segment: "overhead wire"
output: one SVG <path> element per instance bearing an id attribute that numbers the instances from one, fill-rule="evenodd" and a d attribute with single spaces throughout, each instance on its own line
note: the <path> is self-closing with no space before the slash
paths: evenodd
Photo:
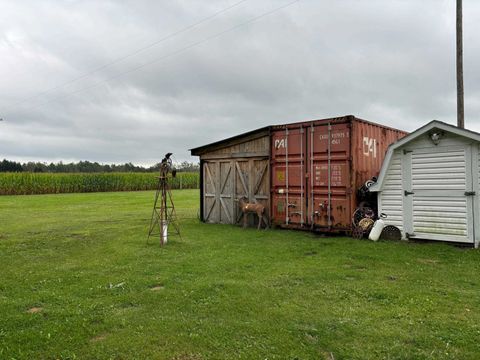
<path id="1" fill-rule="evenodd" d="M 244 26 L 255 22 L 299 2 L 300 0 L 295 0 L 279 6 L 231 27 L 200 40 L 192 43 L 186 46 L 155 59 L 137 66 L 126 71 L 117 74 L 106 79 L 100 81 L 90 86 L 82 88 L 54 98 L 47 101 L 27 108 L 29 110 L 41 107 L 55 101 L 66 98 L 84 91 L 90 90 L 120 77 L 137 71 L 145 67 L 185 52 L 195 47 L 222 36 Z"/>
<path id="2" fill-rule="evenodd" d="M 155 41 L 135 50 L 104 64 L 82 74 L 74 78 L 31 96 L 14 102 L 10 107 L 24 103 L 45 95 L 90 76 L 113 65 L 117 64 L 123 61 L 139 54 L 174 37 L 184 33 L 197 27 L 242 4 L 250 0 L 241 0 L 191 24 L 181 29 L 167 35 Z"/>

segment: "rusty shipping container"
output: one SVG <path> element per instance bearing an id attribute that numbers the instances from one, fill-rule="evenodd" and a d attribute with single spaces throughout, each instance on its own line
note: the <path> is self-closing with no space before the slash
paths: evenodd
<path id="1" fill-rule="evenodd" d="M 379 173 L 388 146 L 404 136 L 405 132 L 366 121 L 350 115 L 342 117 L 290 124 L 271 126 L 270 142 L 271 156 L 271 219 L 273 224 L 291 228 L 303 228 L 321 231 L 347 231 L 351 229 L 352 215 L 357 206 L 357 191 L 366 181 Z"/>

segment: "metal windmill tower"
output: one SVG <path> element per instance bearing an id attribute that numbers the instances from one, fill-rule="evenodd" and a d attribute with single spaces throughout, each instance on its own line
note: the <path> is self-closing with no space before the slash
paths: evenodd
<path id="1" fill-rule="evenodd" d="M 162 247 L 167 241 L 168 233 L 180 236 L 180 232 L 177 220 L 170 184 L 170 180 L 176 176 L 176 171 L 173 167 L 171 157 L 172 153 L 167 153 L 161 163 L 160 168 L 160 174 L 157 187 L 149 230 L 147 243 L 151 236 L 158 236 Z"/>

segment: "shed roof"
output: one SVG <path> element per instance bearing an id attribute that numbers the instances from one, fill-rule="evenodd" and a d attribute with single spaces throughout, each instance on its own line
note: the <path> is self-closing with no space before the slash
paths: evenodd
<path id="1" fill-rule="evenodd" d="M 208 152 L 212 151 L 231 145 L 242 142 L 248 139 L 253 139 L 267 135 L 273 130 L 285 127 L 292 127 L 316 125 L 327 122 L 335 123 L 337 122 L 354 121 L 358 121 L 375 125 L 381 126 L 385 128 L 398 131 L 398 129 L 394 129 L 380 124 L 356 117 L 353 115 L 346 115 L 342 116 L 320 119 L 305 121 L 266 126 L 214 142 L 194 148 L 190 149 L 191 155 L 198 156 Z"/>
<path id="2" fill-rule="evenodd" d="M 230 145 L 244 141 L 247 137 L 252 139 L 267 135 L 268 135 L 270 130 L 271 126 L 266 126 L 261 128 L 260 128 L 243 133 L 224 139 L 198 147 L 190 149 L 191 155 L 195 155 L 197 156 L 209 151 L 211 151 Z"/>
<path id="3" fill-rule="evenodd" d="M 457 128 L 459 127 L 437 120 L 433 120 L 425 125 L 392 144 L 389 147 L 381 168 L 377 183 L 370 187 L 370 192 L 377 192 L 381 190 L 385 176 L 395 150 L 412 141 L 425 134 L 435 130 L 440 130 L 448 132 L 480 142 L 480 133 L 475 132 L 467 129 Z"/>

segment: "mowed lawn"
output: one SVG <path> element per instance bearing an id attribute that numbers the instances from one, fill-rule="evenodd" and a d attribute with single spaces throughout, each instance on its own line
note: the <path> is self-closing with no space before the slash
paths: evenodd
<path id="1" fill-rule="evenodd" d="M 146 243 L 154 192 L 102 193 L 0 197 L 0 359 L 166 359 L 189 360 L 216 359 L 480 359 L 480 253 L 476 250 L 458 248 L 443 244 L 416 244 L 401 242 L 373 242 L 341 238 L 325 238 L 305 232 L 278 230 L 259 231 L 232 226 L 203 224 L 197 220 L 198 190 L 174 191 L 183 238 L 172 238 L 164 249 L 156 242 Z"/>

